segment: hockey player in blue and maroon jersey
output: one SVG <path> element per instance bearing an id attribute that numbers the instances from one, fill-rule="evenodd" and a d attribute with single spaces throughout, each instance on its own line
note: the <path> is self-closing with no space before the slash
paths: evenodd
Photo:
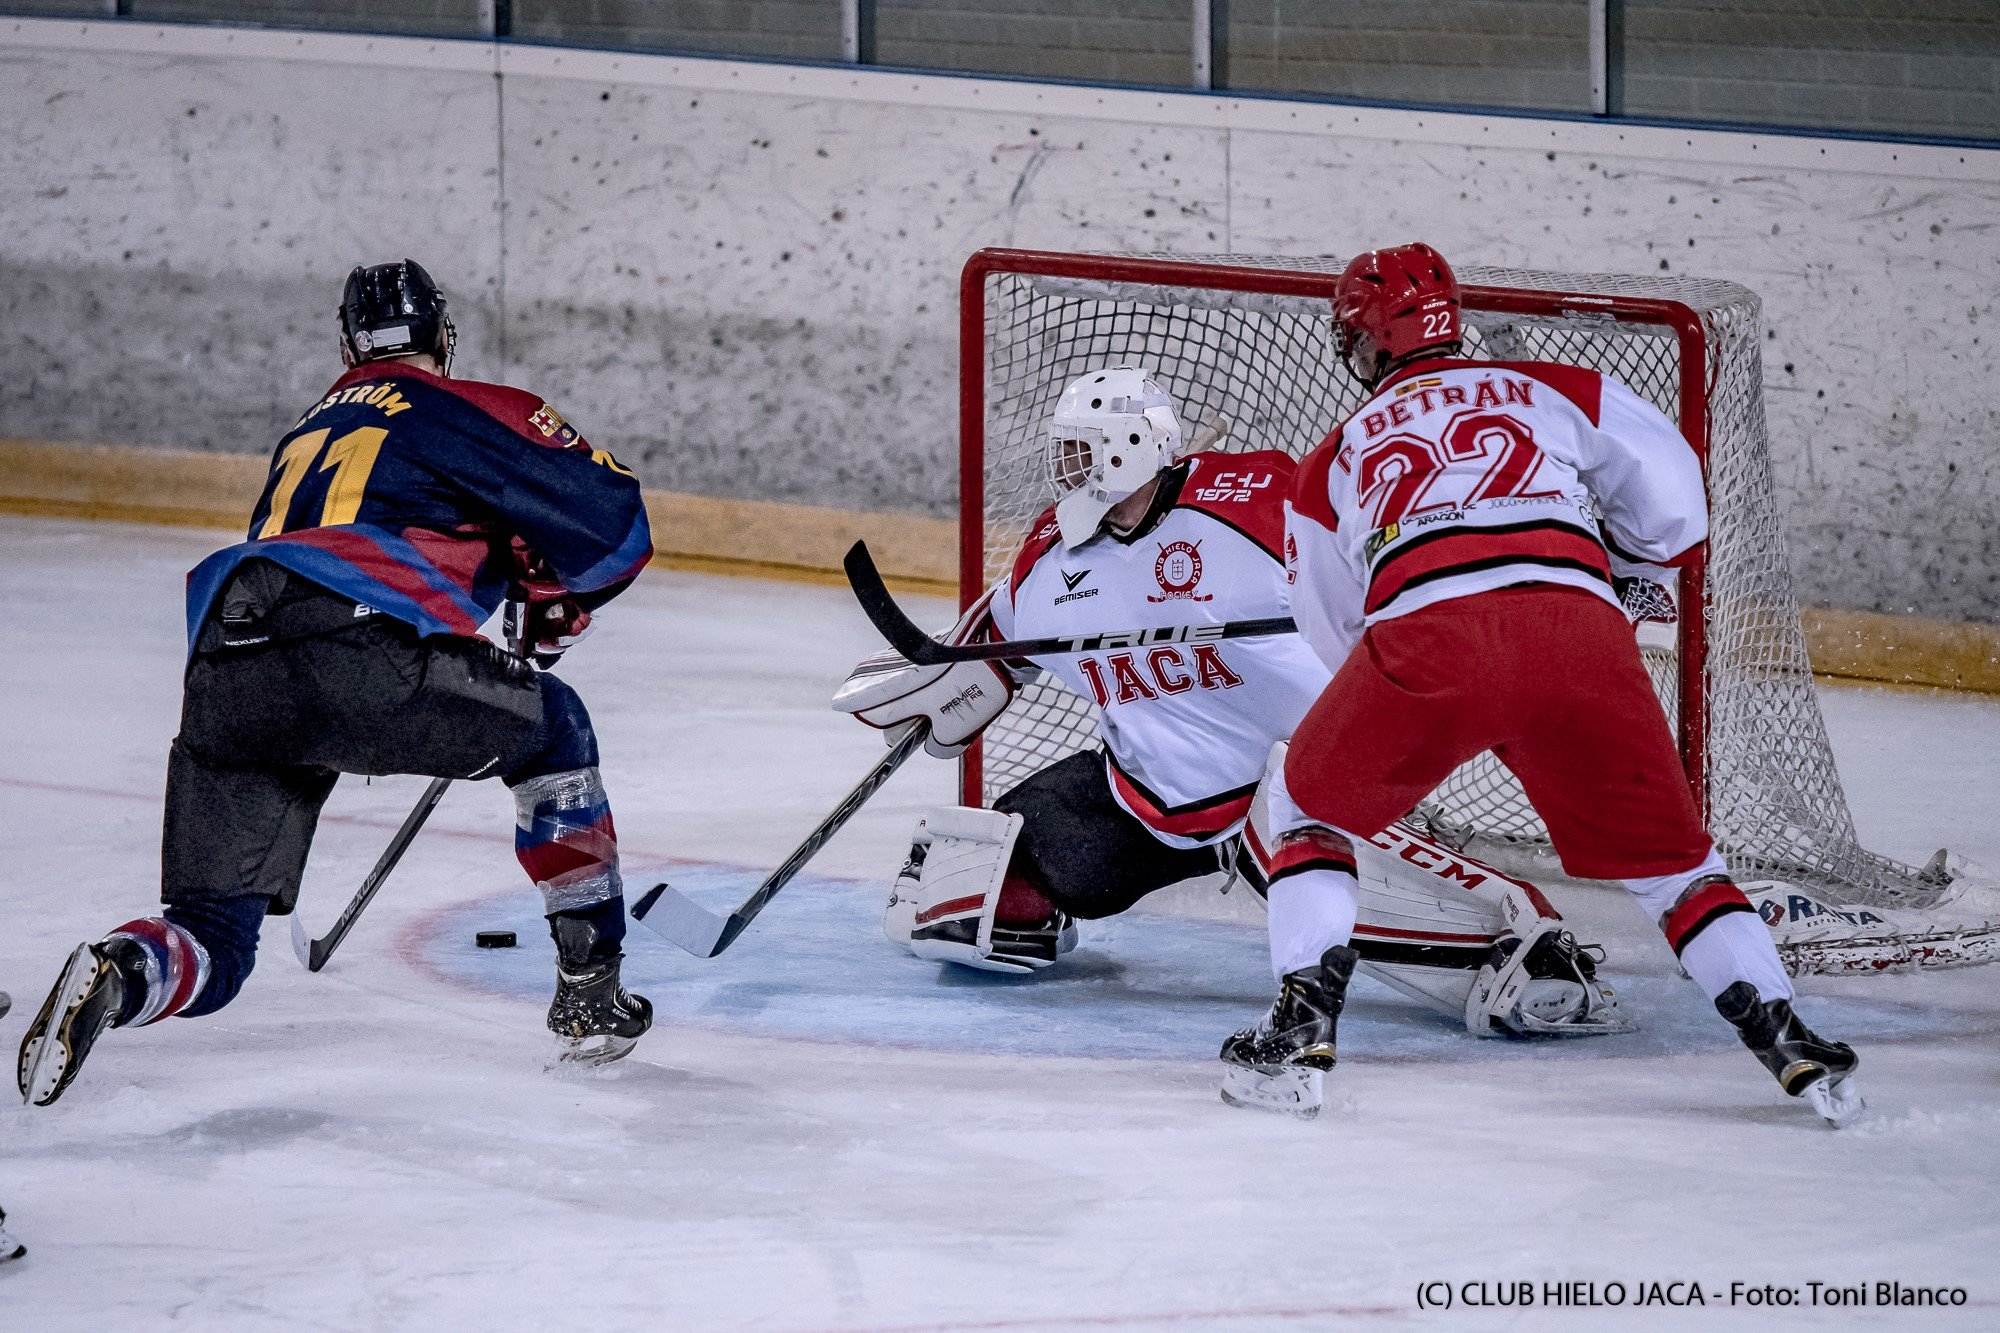
<path id="1" fill-rule="evenodd" d="M 244 541 L 215 553 L 188 576 L 189 651 L 181 728 L 169 754 L 163 845 L 162 915 L 136 919 L 75 950 L 23 1041 L 16 1075 L 24 1099 L 45 1106 L 61 1095 L 104 1030 L 214 1012 L 232 1000 L 251 971 L 262 917 L 292 912 L 319 811 L 341 773 L 501 779 L 516 793 L 518 859 L 542 892 L 558 954 L 556 994 L 547 1020 L 575 1060 L 621 1057 L 650 1025 L 650 1006 L 619 983 L 624 910 L 615 836 L 589 717 L 573 689 L 475 633 L 505 598 L 527 602 L 527 648 L 546 667 L 588 629 L 592 611 L 630 585 L 652 553 L 638 481 L 606 452 L 595 450 L 544 400 L 516 388 L 449 378 L 455 338 L 444 297 L 421 266 L 410 260 L 352 271 L 339 309 L 344 373 L 279 443 Z"/>

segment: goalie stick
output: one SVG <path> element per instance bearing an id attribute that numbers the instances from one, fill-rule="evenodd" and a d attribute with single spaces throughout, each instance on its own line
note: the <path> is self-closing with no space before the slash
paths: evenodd
<path id="1" fill-rule="evenodd" d="M 913 664 L 934 665 L 973 660 L 1013 659 L 1048 654 L 1088 653 L 1108 649 L 1142 647 L 1172 643 L 1198 643 L 1296 632 L 1296 622 L 1290 617 L 1272 617 L 1229 621 L 1215 624 L 1171 626 L 1064 637 L 948 644 L 929 636 L 894 602 L 864 542 L 857 541 L 842 559 L 847 578 L 865 614 L 894 649 Z"/>
<path id="2" fill-rule="evenodd" d="M 433 778 L 363 882 L 323 937 L 309 937 L 296 906 L 290 920 L 292 949 L 302 965 L 312 973 L 321 971 L 388 877 L 453 782 L 451 778 Z M 523 615 L 520 602 L 506 602 L 502 624 L 508 650 L 518 656 L 523 655 Z"/>
<path id="3" fill-rule="evenodd" d="M 777 869 L 773 871 L 743 903 L 725 918 L 702 907 L 666 883 L 657 884 L 632 906 L 630 915 L 695 957 L 714 958 L 729 947 L 766 905 L 922 744 L 928 729 L 922 722 L 912 722 L 895 738 L 887 754 L 876 763 Z"/>

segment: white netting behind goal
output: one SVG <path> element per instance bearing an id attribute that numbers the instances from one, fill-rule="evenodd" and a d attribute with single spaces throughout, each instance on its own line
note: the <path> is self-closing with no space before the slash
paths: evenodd
<path id="1" fill-rule="evenodd" d="M 1586 294 L 1637 301 L 1518 301 L 1498 295 L 1468 299 L 1469 355 L 1566 362 L 1612 373 L 1679 421 L 1686 386 L 1706 401 L 1712 525 L 1705 604 L 1682 612 L 1705 616 L 1706 646 L 1698 659 L 1707 715 L 1706 771 L 1710 826 L 1739 874 L 1775 876 L 1818 888 L 1835 901 L 1891 907 L 1925 907 L 1943 891 L 1944 881 L 1864 850 L 1856 837 L 1814 693 L 1770 471 L 1762 395 L 1759 301 L 1740 285 L 1711 280 L 1560 274 L 1466 266 L 1458 274 L 1467 287 Z M 1225 448 L 1307 452 L 1361 401 L 1362 391 L 1333 352 L 1328 304 L 1322 295 L 1233 290 L 1188 264 L 1327 275 L 1326 291 L 1345 261 L 1228 257 L 1173 262 L 1163 257 L 1111 280 L 1092 274 L 992 270 L 975 284 L 983 323 L 983 377 L 962 387 L 981 396 L 984 442 L 968 441 L 964 465 L 983 481 L 983 513 L 965 515 L 988 582 L 1006 568 L 1032 520 L 1052 499 L 1043 464 L 1043 432 L 1057 395 L 1072 378 L 1107 363 L 1128 360 L 1149 366 L 1172 393 L 1193 435 L 1227 429 Z M 987 801 L 1056 758 L 1094 742 L 1089 707 L 1059 684 L 1044 681 L 985 734 L 979 796 Z M 1487 851 L 1545 847 L 1545 831 L 1519 786 L 1489 753 L 1448 778 L 1423 809 L 1436 832 Z M 1643 305 L 1662 300 L 1681 303 L 1700 317 L 1706 364 L 1684 367 L 1676 331 Z M 1669 718 L 1677 718 L 1681 638 L 1641 641 Z"/>

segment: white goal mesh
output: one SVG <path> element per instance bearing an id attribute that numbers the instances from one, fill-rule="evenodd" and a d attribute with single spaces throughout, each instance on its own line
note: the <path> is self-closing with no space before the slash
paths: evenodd
<path id="1" fill-rule="evenodd" d="M 1740 875 L 1787 878 L 1837 901 L 1889 907 L 1926 907 L 1943 892 L 1946 880 L 1873 854 L 1858 844 L 1814 692 L 1772 483 L 1762 397 L 1759 299 L 1737 284 L 1689 278 L 1576 275 L 1464 267 L 1471 355 L 1580 364 L 1613 374 L 1675 418 L 1705 452 L 1713 522 L 1705 572 L 1684 573 L 1681 629 L 1640 640 L 1718 841 Z M 1044 475 L 1042 434 L 1058 393 L 1073 377 L 1112 361 L 1135 361 L 1152 369 L 1174 397 L 1195 436 L 1226 429 L 1225 449 L 1278 448 L 1302 456 L 1359 403 L 1363 393 L 1332 350 L 1329 297 L 1344 260 L 1061 256 L 985 251 L 968 266 L 963 293 L 964 492 L 962 594 L 968 599 L 1006 568 L 1033 518 L 1054 499 Z M 967 801 L 986 802 L 1046 763 L 1094 742 L 1088 706 L 1058 683 L 1045 679 L 991 729 L 967 766 Z M 1518 784 L 1488 753 L 1462 767 L 1422 810 L 1436 832 L 1491 855 L 1544 849 L 1546 833 Z M 1683 708 L 1682 682 L 1695 686 Z"/>

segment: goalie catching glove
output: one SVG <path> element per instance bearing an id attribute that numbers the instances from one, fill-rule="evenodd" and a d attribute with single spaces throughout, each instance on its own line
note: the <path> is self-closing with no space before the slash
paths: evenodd
<path id="1" fill-rule="evenodd" d="M 925 748 L 933 756 L 946 759 L 958 756 L 1010 704 L 1016 688 L 1012 677 L 997 662 L 977 661 L 919 666 L 892 652 L 871 657 L 858 664 L 832 700 L 834 709 L 851 713 L 866 724 L 887 731 L 913 720 L 923 720 L 929 725 Z"/>

